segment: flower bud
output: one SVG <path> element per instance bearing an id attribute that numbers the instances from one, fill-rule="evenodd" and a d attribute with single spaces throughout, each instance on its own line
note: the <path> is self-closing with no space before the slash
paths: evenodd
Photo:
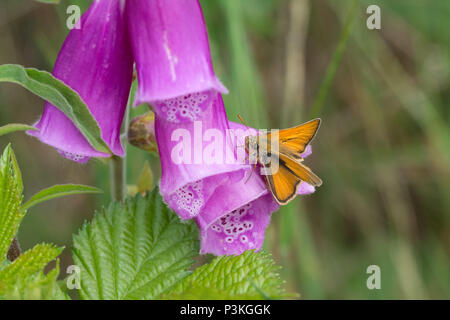
<path id="1" fill-rule="evenodd" d="M 154 112 L 150 111 L 142 115 L 135 117 L 130 123 L 128 131 L 128 140 L 131 145 L 149 152 L 157 153 L 158 151 L 155 134 L 155 126 L 154 128 L 155 119 Z"/>

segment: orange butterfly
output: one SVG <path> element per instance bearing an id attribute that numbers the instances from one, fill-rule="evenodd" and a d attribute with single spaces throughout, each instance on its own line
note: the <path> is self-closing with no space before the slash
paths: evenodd
<path id="1" fill-rule="evenodd" d="M 257 162 L 263 166 L 265 173 L 267 184 L 277 202 L 282 205 L 286 204 L 295 197 L 300 183 L 305 182 L 313 186 L 321 186 L 322 180 L 303 164 L 303 159 L 301 155 L 317 133 L 321 120 L 315 119 L 298 126 L 255 136 L 247 136 L 245 139 L 245 148 L 248 154 L 256 157 Z M 273 147 L 275 140 L 276 148 Z M 242 118 L 238 115 L 242 122 Z"/>

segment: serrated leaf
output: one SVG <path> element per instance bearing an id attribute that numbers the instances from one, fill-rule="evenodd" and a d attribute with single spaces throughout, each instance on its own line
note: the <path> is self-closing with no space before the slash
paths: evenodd
<path id="1" fill-rule="evenodd" d="M 12 263 L 8 260 L 6 259 L 1 262 L 0 263 L 0 271 L 6 267 L 10 264 Z"/>
<path id="2" fill-rule="evenodd" d="M 94 187 L 82 185 L 68 184 L 63 185 L 55 185 L 51 187 L 42 190 L 36 194 L 31 197 L 27 202 L 22 205 L 22 210 L 27 210 L 31 207 L 42 202 L 52 199 L 69 195 L 81 194 L 90 193 L 102 193 L 102 190 Z"/>
<path id="3" fill-rule="evenodd" d="M 50 244 L 39 244 L 19 256 L 19 257 L 0 271 L 0 283 L 2 282 L 8 284 L 14 284 L 18 279 L 33 275 L 37 272 L 41 271 L 49 262 L 53 260 L 61 253 L 63 249 Z"/>
<path id="4" fill-rule="evenodd" d="M 12 173 L 17 183 L 18 190 L 20 190 L 21 194 L 23 191 L 23 187 L 22 174 L 20 168 L 18 164 L 17 159 L 14 152 L 11 147 L 10 155 L 10 159 L 12 167 Z"/>
<path id="5" fill-rule="evenodd" d="M 64 281 L 56 281 L 56 285 L 53 291 L 53 293 L 51 299 L 54 300 L 71 300 L 71 299 L 67 292 L 66 282 Z"/>
<path id="6" fill-rule="evenodd" d="M 20 171 L 12 149 L 9 144 L 5 149 L 1 158 L 0 159 L 0 262 L 6 259 L 7 252 L 14 237 L 24 216 L 25 211 L 20 208 L 22 197 L 23 186 Z"/>
<path id="7" fill-rule="evenodd" d="M 13 124 L 8 124 L 0 127 L 0 136 L 10 133 L 20 131 L 35 130 L 39 130 L 34 127 L 28 125 L 12 123 Z"/>
<path id="8" fill-rule="evenodd" d="M 50 73 L 32 68 L 25 68 L 19 65 L 10 64 L 0 65 L 0 82 L 9 82 L 19 84 L 33 93 L 46 100 L 63 112 L 77 127 L 93 148 L 101 152 L 111 153 L 110 149 L 101 137 L 101 131 L 99 125 L 78 93 L 65 84 L 61 81 L 53 77 Z"/>
<path id="9" fill-rule="evenodd" d="M 58 285 L 57 280 L 59 273 L 59 261 L 56 262 L 56 267 L 50 271 L 45 275 L 42 270 L 32 275 L 20 277 L 13 283 L 9 282 L 5 284 L 3 288 L 0 287 L 0 298 L 8 300 L 59 300 L 64 298 L 60 296 L 61 290 Z"/>
<path id="10" fill-rule="evenodd" d="M 283 281 L 280 279 L 279 274 L 280 267 L 276 266 L 272 258 L 267 253 L 250 251 L 247 251 L 238 256 L 224 256 L 214 259 L 211 263 L 198 268 L 188 277 L 180 283 L 172 290 L 163 297 L 167 299 L 180 299 L 199 300 L 206 299 L 210 300 L 215 299 L 275 299 L 299 296 L 295 294 L 286 294 L 282 288 Z"/>
<path id="11" fill-rule="evenodd" d="M 73 254 L 74 262 L 81 268 L 80 279 L 81 285 L 80 298 L 85 299 L 155 299 L 166 292 L 189 274 L 187 268 L 193 263 L 192 258 L 199 253 L 198 229 L 193 222 L 183 223 L 162 201 L 159 191 L 156 189 L 145 197 L 139 196 L 127 199 L 125 204 L 113 203 L 107 208 L 96 214 L 91 223 L 85 225 L 74 238 Z"/>

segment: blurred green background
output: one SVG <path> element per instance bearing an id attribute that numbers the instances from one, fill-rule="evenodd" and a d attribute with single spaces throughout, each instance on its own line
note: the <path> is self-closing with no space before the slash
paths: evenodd
<path id="1" fill-rule="evenodd" d="M 282 128 L 296 125 L 318 115 L 324 122 L 313 144 L 314 154 L 305 162 L 325 181 L 315 194 L 297 199 L 273 215 L 265 246 L 283 268 L 282 273 L 288 290 L 300 292 L 304 299 L 357 299 L 450 298 L 450 18 L 450 0 L 387 0 L 383 1 L 323 0 L 201 0 L 207 22 L 216 72 L 231 92 L 224 98 L 229 119 L 235 121 L 239 112 L 251 127 Z M 71 236 L 94 211 L 109 201 L 108 167 L 96 160 L 82 166 L 64 159 L 51 148 L 21 133 L 0 138 L 1 150 L 11 140 L 23 173 L 26 198 L 45 187 L 63 183 L 82 183 L 103 188 L 106 194 L 74 196 L 51 201 L 30 210 L 21 227 L 18 237 L 24 250 L 43 240 L 66 246 L 62 259 L 62 270 L 72 263 L 70 255 Z M 67 32 L 65 25 L 66 9 L 69 4 L 78 4 L 85 10 L 91 1 L 61 0 L 60 5 L 48 5 L 29 0 L 0 0 L 0 64 L 15 63 L 50 71 Z M 44 102 L 16 85 L 0 84 L 0 125 L 15 122 L 31 124 L 39 118 Z M 135 183 L 145 161 L 150 160 L 155 176 L 159 175 L 158 160 L 134 147 L 128 146 L 128 183 Z M 381 30 L 368 30 L 366 9 L 372 3 L 381 7 Z M 381 269 L 381 290 L 367 290 L 368 265 L 378 265 Z M 146 108 L 138 107 L 131 114 L 142 114 Z"/>

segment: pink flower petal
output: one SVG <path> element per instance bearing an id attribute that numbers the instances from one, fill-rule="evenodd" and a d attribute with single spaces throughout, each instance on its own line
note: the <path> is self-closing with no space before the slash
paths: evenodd
<path id="1" fill-rule="evenodd" d="M 134 0 L 126 2 L 126 9 L 128 16 L 130 35 L 138 74 L 139 86 L 136 103 L 161 101 L 191 94 L 214 90 L 224 93 L 228 92 L 214 74 L 211 59 L 206 27 L 199 2 L 195 0 L 172 1 L 162 0 Z M 156 112 L 159 113 L 159 106 L 155 106 Z"/>

